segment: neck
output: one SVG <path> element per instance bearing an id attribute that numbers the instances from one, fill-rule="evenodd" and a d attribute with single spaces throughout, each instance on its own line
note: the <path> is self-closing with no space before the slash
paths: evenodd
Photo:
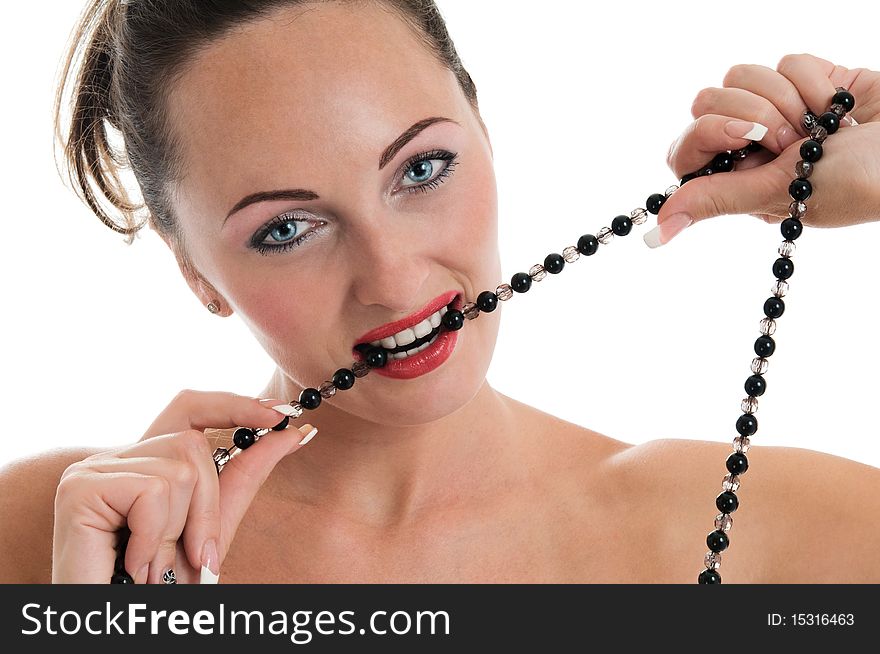
<path id="1" fill-rule="evenodd" d="M 313 418 L 307 410 L 295 424 L 310 423 L 319 428 L 318 433 L 308 444 L 279 461 L 266 484 L 276 496 L 300 501 L 364 523 L 382 525 L 403 523 L 432 508 L 459 506 L 471 502 L 489 502 L 522 477 L 523 448 L 530 439 L 519 438 L 524 432 L 525 406 L 496 391 L 485 380 L 475 396 L 457 411 L 430 423 L 400 426 L 375 423 L 345 412 L 325 401 Z M 297 397 L 296 388 L 287 377 L 277 371 L 260 397 Z"/>

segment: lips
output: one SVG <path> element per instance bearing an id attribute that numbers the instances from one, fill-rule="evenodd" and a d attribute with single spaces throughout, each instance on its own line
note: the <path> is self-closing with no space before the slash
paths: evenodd
<path id="1" fill-rule="evenodd" d="M 358 354 L 357 346 L 380 340 L 415 325 L 454 301 L 453 308 L 458 309 L 461 303 L 461 296 L 459 291 L 451 290 L 435 298 L 419 311 L 403 319 L 383 325 L 364 334 L 353 344 L 354 352 Z"/>

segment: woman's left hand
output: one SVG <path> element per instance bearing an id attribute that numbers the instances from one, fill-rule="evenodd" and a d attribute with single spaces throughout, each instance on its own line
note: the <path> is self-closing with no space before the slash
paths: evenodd
<path id="1" fill-rule="evenodd" d="M 765 148 L 738 162 L 734 171 L 691 179 L 667 199 L 658 215 L 658 229 L 644 239 L 651 245 L 663 244 L 694 221 L 726 214 L 748 214 L 776 224 L 789 216 L 788 186 L 796 176 L 795 165 L 800 159 L 800 145 L 809 135 L 801 122 L 806 108 L 819 116 L 827 110 L 837 87 L 845 87 L 855 96 L 855 107 L 840 123 L 840 129 L 823 144 L 824 152 L 809 179 L 814 188 L 803 223 L 814 227 L 838 227 L 880 220 L 880 73 L 866 68 L 848 69 L 808 54 L 785 55 L 774 70 L 761 65 L 740 64 L 730 68 L 723 81 L 724 88 L 705 88 L 698 93 L 690 111 L 696 119 L 670 147 L 667 162 L 678 178 L 705 166 L 717 152 L 745 147 L 751 139 L 735 138 L 746 134 L 748 126 L 727 126 L 733 120 L 758 123 L 768 129 L 758 142 Z"/>

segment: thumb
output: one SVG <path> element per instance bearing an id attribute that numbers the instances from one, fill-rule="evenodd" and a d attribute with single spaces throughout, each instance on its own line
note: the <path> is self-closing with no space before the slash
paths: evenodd
<path id="1" fill-rule="evenodd" d="M 780 215 L 785 213 L 791 200 L 786 191 L 791 180 L 780 163 L 781 156 L 772 162 L 747 169 L 709 175 L 692 179 L 671 194 L 664 203 L 657 217 L 658 225 L 643 236 L 648 247 L 657 247 L 666 243 L 691 224 L 711 217 L 734 214 L 769 215 Z"/>
<path id="2" fill-rule="evenodd" d="M 239 524 L 247 512 L 254 498 L 278 462 L 283 458 L 303 446 L 317 433 L 317 428 L 307 423 L 298 427 L 290 426 L 280 431 L 269 431 L 246 449 L 235 453 L 225 465 L 219 477 L 220 534 L 217 546 L 220 563 L 224 559 Z"/>

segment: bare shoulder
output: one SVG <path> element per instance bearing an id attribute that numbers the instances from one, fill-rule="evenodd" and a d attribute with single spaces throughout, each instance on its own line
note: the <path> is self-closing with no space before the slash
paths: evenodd
<path id="1" fill-rule="evenodd" d="M 51 566 L 54 520 L 54 502 L 56 489 L 62 474 L 69 465 L 101 450 L 101 448 L 72 447 L 55 449 L 35 455 L 14 460 L 0 466 L 0 522 L 4 527 L 0 532 L 0 556 L 5 563 L 0 569 L 0 583 L 51 583 Z"/>
<path id="2" fill-rule="evenodd" d="M 748 470 L 740 475 L 739 506 L 732 514 L 734 524 L 728 533 L 730 546 L 722 555 L 721 575 L 724 582 L 765 583 L 880 583 L 880 565 L 875 554 L 880 537 L 880 523 L 874 518 L 880 514 L 880 469 L 846 458 L 803 448 L 753 445 L 747 453 Z M 708 549 L 704 538 L 714 529 L 715 498 L 722 490 L 722 481 L 727 472 L 725 461 L 733 450 L 729 442 L 676 439 L 661 439 L 633 446 L 613 457 L 615 476 L 630 488 L 637 488 L 644 504 L 666 517 L 662 531 L 675 552 L 685 555 L 690 563 L 689 574 L 695 573 Z"/>

